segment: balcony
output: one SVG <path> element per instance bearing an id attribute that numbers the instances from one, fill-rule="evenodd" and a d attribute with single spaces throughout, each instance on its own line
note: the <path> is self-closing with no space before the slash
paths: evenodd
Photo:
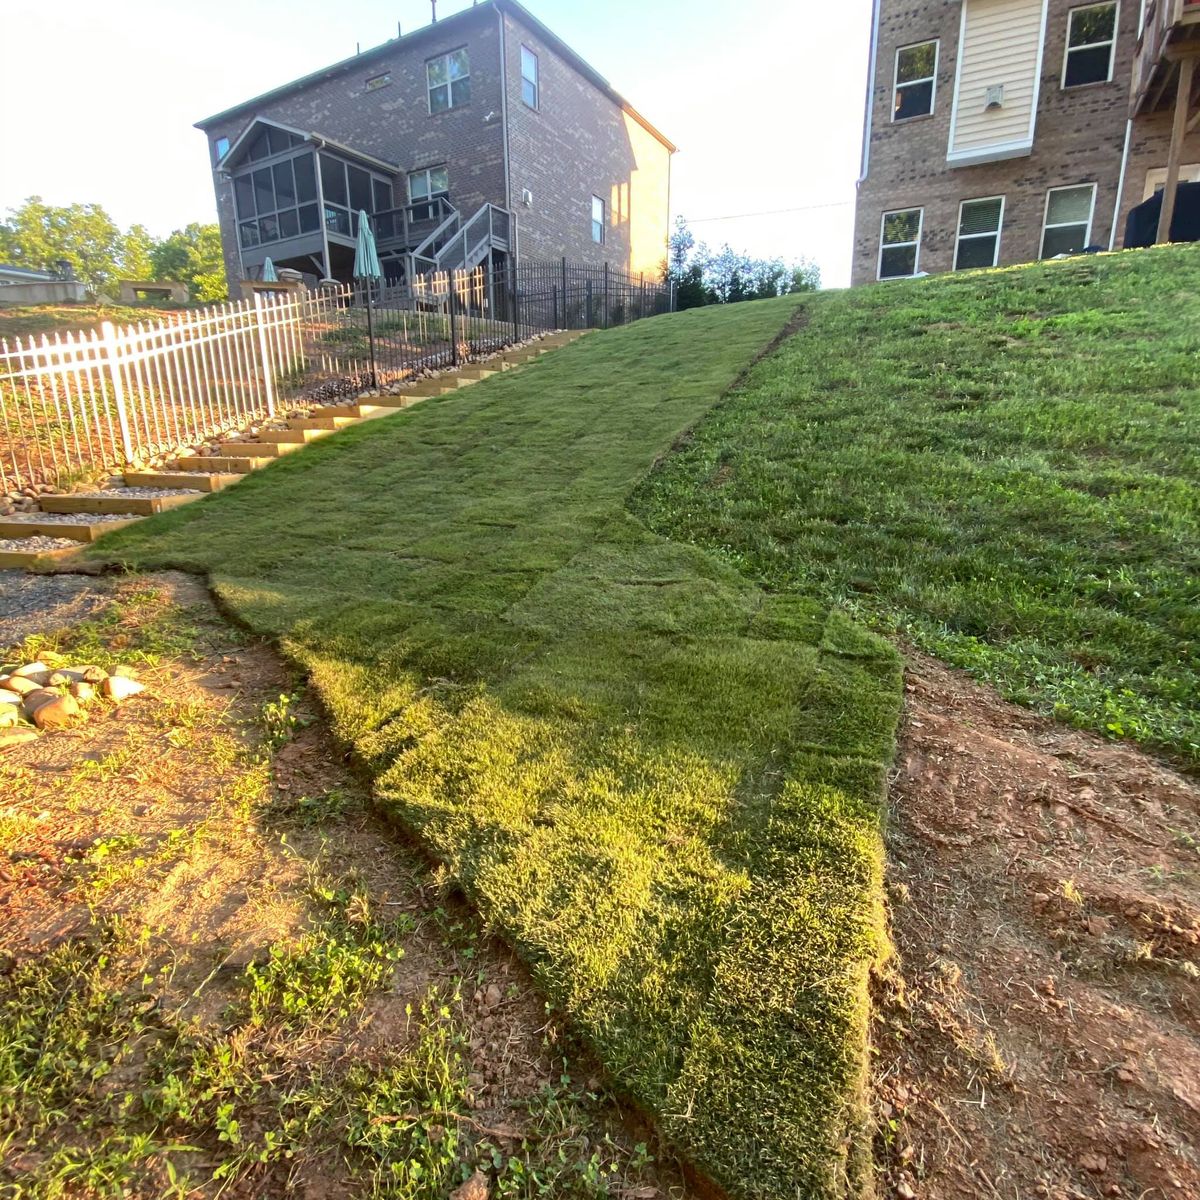
<path id="1" fill-rule="evenodd" d="M 1173 105 L 1178 87 L 1181 59 L 1200 54 L 1200 0 L 1149 0 L 1145 9 L 1144 22 L 1135 53 L 1131 93 L 1131 115 L 1136 116 L 1151 113 Z"/>
<path id="2" fill-rule="evenodd" d="M 379 251 L 382 257 L 403 254 L 416 248 L 457 211 L 445 196 L 436 196 L 430 199 L 400 207 L 372 213 L 372 221 Z"/>

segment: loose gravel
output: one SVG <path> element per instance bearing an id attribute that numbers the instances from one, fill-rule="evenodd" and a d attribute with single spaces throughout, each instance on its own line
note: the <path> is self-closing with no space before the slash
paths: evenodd
<path id="1" fill-rule="evenodd" d="M 0 550 L 7 551 L 14 551 L 43 552 L 77 547 L 81 544 L 75 540 L 38 535 L 25 538 L 0 538 Z"/>
<path id="2" fill-rule="evenodd" d="M 130 520 L 130 514 L 60 513 L 39 512 L 30 513 L 20 513 L 5 517 L 0 517 L 0 522 L 39 524 L 96 524 L 108 522 Z"/>
<path id="3" fill-rule="evenodd" d="M 86 494 L 89 498 L 154 498 L 171 496 L 183 494 L 198 494 L 202 489 L 169 489 L 146 487 L 123 486 L 104 489 L 100 491 Z"/>
<path id="4" fill-rule="evenodd" d="M 0 648 L 13 647 L 32 634 L 49 631 L 71 625 L 85 619 L 106 602 L 114 586 L 113 581 L 103 578 L 74 575 L 31 575 L 18 571 L 0 571 Z"/>

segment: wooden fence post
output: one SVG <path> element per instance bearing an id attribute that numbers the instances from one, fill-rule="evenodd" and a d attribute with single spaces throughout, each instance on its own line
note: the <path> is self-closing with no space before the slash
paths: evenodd
<path id="1" fill-rule="evenodd" d="M 133 446 L 128 417 L 124 384 L 121 375 L 119 359 L 117 354 L 118 340 L 115 328 L 111 322 L 103 321 L 101 327 L 105 361 L 108 365 L 110 378 L 113 390 L 114 404 L 116 408 L 124 458 L 127 463 L 131 463 L 134 458 Z"/>

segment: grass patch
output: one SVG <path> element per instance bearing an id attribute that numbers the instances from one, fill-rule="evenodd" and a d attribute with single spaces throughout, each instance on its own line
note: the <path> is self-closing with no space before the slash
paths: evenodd
<path id="1" fill-rule="evenodd" d="M 739 1197 L 838 1196 L 869 1186 L 863 1100 L 868 969 L 885 950 L 880 913 L 880 798 L 899 705 L 899 661 L 891 648 L 822 605 L 766 595 L 709 554 L 655 536 L 625 510 L 631 489 L 795 313 L 792 299 L 654 319 L 588 338 L 527 368 L 319 442 L 203 502 L 108 535 L 86 553 L 138 565 L 171 564 L 209 573 L 222 599 L 254 628 L 275 635 L 308 671 L 341 734 L 373 772 L 380 801 L 420 838 L 525 958 L 546 994 L 587 1037 L 611 1073 L 703 1171 Z"/>
<path id="2" fill-rule="evenodd" d="M 97 329 L 107 320 L 118 326 L 147 321 L 176 321 L 181 312 L 205 306 L 190 304 L 163 305 L 151 303 L 133 305 L 99 304 L 87 302 L 75 304 L 53 304 L 0 307 L 0 338 L 26 337 L 57 332 L 70 332 Z"/>
<path id="3" fill-rule="evenodd" d="M 775 589 L 842 606 L 883 632 L 896 634 L 995 686 L 1006 696 L 1082 727 L 1164 751 L 1194 771 L 1200 766 L 1200 513 L 1200 394 L 1197 369 L 1200 249 L 1178 247 L 907 282 L 816 296 L 808 303 L 809 324 L 700 426 L 695 437 L 641 488 L 632 507 L 658 531 L 715 552 L 750 577 Z"/>

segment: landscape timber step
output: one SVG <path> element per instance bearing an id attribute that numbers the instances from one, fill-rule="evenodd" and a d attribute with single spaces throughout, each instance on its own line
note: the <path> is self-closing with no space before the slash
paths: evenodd
<path id="1" fill-rule="evenodd" d="M 0 569 L 28 569 L 43 563 L 47 563 L 64 555 L 76 552 L 74 546 L 55 549 L 0 549 Z"/>
<path id="2" fill-rule="evenodd" d="M 94 494 L 46 495 L 39 498 L 40 507 L 45 511 L 59 513 L 124 513 L 142 515 L 150 515 L 183 505 L 202 498 L 201 494 L 185 494 L 150 497 L 141 496 L 131 497 L 105 493 Z"/>
<path id="3" fill-rule="evenodd" d="M 322 417 L 292 418 L 288 420 L 288 428 L 295 430 L 320 430 L 331 432 L 347 427 L 356 423 L 357 418 L 347 417 Z"/>
<path id="4" fill-rule="evenodd" d="M 325 412 L 329 415 L 354 419 L 363 419 L 371 416 L 386 415 L 395 409 L 378 404 L 377 401 L 381 398 L 375 397 L 370 404 L 349 404 L 325 407 Z"/>
<path id="5" fill-rule="evenodd" d="M 245 475 L 274 460 L 272 458 L 258 457 L 195 456 L 184 456 L 177 460 L 176 465 L 180 471 L 210 471 L 217 474 L 226 473 L 236 475 Z"/>
<path id="6" fill-rule="evenodd" d="M 290 428 L 283 430 L 262 430 L 256 436 L 256 440 L 260 442 L 289 443 L 297 443 L 302 444 L 316 440 L 331 433 L 333 429 L 311 428 Z"/>
<path id="7" fill-rule="evenodd" d="M 150 472 L 127 472 L 122 476 L 127 486 L 134 487 L 149 487 L 153 488 L 198 490 L 204 492 L 215 492 L 237 481 L 241 476 L 234 474 L 175 472 Z"/>
<path id="8" fill-rule="evenodd" d="M 114 520 L 99 522 L 81 522 L 77 523 L 38 521 L 24 520 L 0 518 L 0 539 L 4 540 L 38 536 L 63 538 L 83 543 L 93 541 L 102 534 L 136 522 L 143 518 L 133 515 L 127 520 Z"/>
<path id="9" fill-rule="evenodd" d="M 304 448 L 304 442 L 263 442 L 246 440 L 244 441 L 218 443 L 218 449 L 223 456 L 238 458 L 275 458 Z"/>

